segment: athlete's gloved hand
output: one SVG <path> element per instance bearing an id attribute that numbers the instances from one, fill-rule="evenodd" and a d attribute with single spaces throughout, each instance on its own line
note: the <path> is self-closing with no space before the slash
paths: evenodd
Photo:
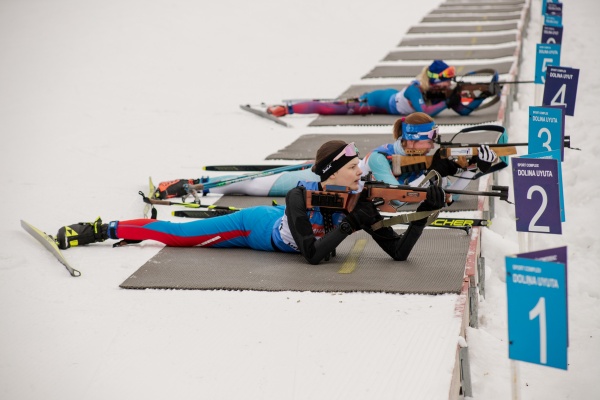
<path id="1" fill-rule="evenodd" d="M 365 199 L 364 200 L 360 199 L 353 210 L 346 216 L 346 220 L 351 226 L 354 231 L 358 231 L 362 229 L 369 228 L 374 224 L 379 221 L 383 219 L 379 212 L 373 204 L 369 201 Z"/>
<path id="2" fill-rule="evenodd" d="M 485 173 L 489 170 L 493 162 L 497 156 L 495 152 L 487 145 L 481 144 L 478 150 L 478 155 L 477 166 L 479 170 Z"/>
<path id="3" fill-rule="evenodd" d="M 461 94 L 460 87 L 458 84 L 453 90 L 446 100 L 446 104 L 449 109 L 453 109 L 460 105 L 461 103 Z"/>
<path id="4" fill-rule="evenodd" d="M 427 194 L 426 199 L 417 207 L 417 212 L 422 211 L 431 211 L 441 209 L 445 204 L 445 192 L 440 186 L 430 185 L 427 189 Z M 428 218 L 422 218 L 422 219 L 413 221 L 412 224 L 416 226 L 424 226 L 426 223 Z"/>
<path id="5" fill-rule="evenodd" d="M 458 166 L 455 163 L 448 159 L 442 159 L 440 155 L 440 150 L 438 149 L 434 154 L 432 158 L 432 162 L 429 170 L 434 170 L 438 172 L 442 178 L 447 176 L 456 174 L 458 170 Z"/>
<path id="6" fill-rule="evenodd" d="M 445 204 L 445 192 L 440 186 L 430 185 L 427 189 L 426 199 L 418 206 L 417 211 L 431 211 L 441 209 Z"/>

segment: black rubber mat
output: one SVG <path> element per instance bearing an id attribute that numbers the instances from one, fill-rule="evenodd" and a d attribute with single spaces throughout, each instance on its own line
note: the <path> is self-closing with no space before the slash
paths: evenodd
<path id="1" fill-rule="evenodd" d="M 522 10 L 523 8 L 522 4 L 516 5 L 503 5 L 485 6 L 469 5 L 468 3 L 463 5 L 457 5 L 450 7 L 441 7 L 430 12 L 430 15 L 435 14 L 444 14 L 465 13 L 478 14 L 507 13 L 518 12 Z"/>
<path id="2" fill-rule="evenodd" d="M 347 142 L 354 142 L 361 154 L 365 154 L 383 144 L 393 142 L 393 136 L 390 129 L 390 134 L 306 134 L 301 136 L 289 145 L 266 157 L 267 160 L 307 160 L 313 158 L 319 147 L 324 143 L 331 140 L 343 140 Z M 307 156 L 308 154 L 308 158 L 302 158 Z"/>
<path id="3" fill-rule="evenodd" d="M 519 20 L 521 16 L 519 12 L 497 13 L 491 13 L 481 14 L 465 12 L 459 12 L 455 15 L 453 11 L 449 11 L 443 14 L 430 14 L 421 20 L 422 23 L 453 22 L 477 22 L 500 21 L 508 21 Z"/>
<path id="4" fill-rule="evenodd" d="M 417 65 L 380 65 L 376 66 L 362 78 L 387 78 L 410 77 L 415 77 L 421 72 L 423 68 L 431 63 L 430 58 L 422 63 Z M 463 62 L 454 62 L 451 64 L 455 66 L 457 75 L 461 75 L 470 71 L 485 69 L 494 69 L 500 74 L 508 74 L 516 61 L 512 60 L 504 61 L 494 61 L 494 60 L 478 63 L 473 63 L 471 59 Z"/>
<path id="5" fill-rule="evenodd" d="M 417 36 L 413 36 L 409 35 L 400 42 L 399 46 L 434 46 L 447 45 L 451 46 L 466 45 L 488 45 L 514 42 L 518 40 L 518 36 L 516 32 L 510 33 L 503 33 L 491 35 L 480 35 L 458 36 L 437 36 L 433 35 Z"/>
<path id="6" fill-rule="evenodd" d="M 238 195 L 224 195 L 216 201 L 215 204 L 221 206 L 226 206 L 240 208 L 247 208 L 257 206 L 269 205 L 273 205 L 273 201 L 275 201 L 277 205 L 286 205 L 285 197 L 252 196 Z"/>
<path id="7" fill-rule="evenodd" d="M 371 126 L 392 125 L 397 120 L 399 116 L 389 115 L 372 115 L 356 116 L 352 115 L 326 116 L 320 115 L 308 125 L 312 127 L 325 126 Z M 474 112 L 467 116 L 462 116 L 450 110 L 446 110 L 436 116 L 435 121 L 439 126 L 458 125 L 473 125 L 485 123 L 493 123 L 498 122 L 498 116 L 500 108 L 500 103 L 496 103 L 490 107 L 479 111 Z"/>
<path id="8" fill-rule="evenodd" d="M 384 61 L 417 60 L 426 60 L 430 61 L 434 59 L 451 60 L 493 59 L 504 57 L 514 56 L 517 46 L 516 45 L 484 49 L 453 49 L 441 50 L 437 49 L 431 50 L 422 48 L 417 50 L 409 49 L 398 49 L 391 52 L 382 60 Z"/>
<path id="9" fill-rule="evenodd" d="M 407 33 L 411 34 L 418 33 L 446 33 L 469 32 L 488 32 L 512 30 L 518 29 L 518 22 L 499 22 L 501 23 L 471 24 L 432 24 L 428 25 L 424 24 L 418 25 L 410 28 Z"/>
<path id="10" fill-rule="evenodd" d="M 440 8 L 451 8 L 468 6 L 477 7 L 492 7 L 515 6 L 519 5 L 522 6 L 526 4 L 526 0 L 508 0 L 488 1 L 466 0 L 449 0 L 439 5 Z"/>
<path id="11" fill-rule="evenodd" d="M 407 261 L 399 262 L 393 260 L 379 248 L 372 238 L 363 232 L 356 233 L 347 238 L 337 249 L 337 256 L 318 265 L 309 265 L 300 254 L 273 252 L 261 252 L 248 249 L 236 249 L 184 248 L 166 247 L 142 266 L 119 286 L 126 289 L 168 289 L 290 291 L 334 292 L 378 292 L 427 294 L 460 293 L 463 283 L 465 263 L 471 237 L 463 231 L 446 229 L 426 229 Z"/>

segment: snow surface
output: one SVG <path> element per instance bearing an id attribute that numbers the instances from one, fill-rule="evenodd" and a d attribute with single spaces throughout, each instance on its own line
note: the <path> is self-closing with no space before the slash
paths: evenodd
<path id="1" fill-rule="evenodd" d="M 116 250 L 106 243 L 65 251 L 68 260 L 84 274 L 75 279 L 18 225 L 21 218 L 53 234 L 61 225 L 103 217 L 105 221 L 141 217 L 142 204 L 137 192 L 145 189 L 148 175 L 156 181 L 201 176 L 201 165 L 225 163 L 256 163 L 308 131 L 308 116 L 291 119 L 296 128 L 287 129 L 239 110 L 239 103 L 275 102 L 284 98 L 333 97 L 347 88 L 396 46 L 407 29 L 441 1 L 422 0 L 417 11 L 403 2 L 342 0 L 290 2 L 273 0 L 208 2 L 144 0 L 77 1 L 73 0 L 37 1 L 3 0 L 0 4 L 0 127 L 3 139 L 0 180 L 4 193 L 0 215 L 0 399 L 162 399 L 166 398 L 363 399 L 447 399 L 451 369 L 447 356 L 458 342 L 454 295 L 437 296 L 153 290 L 137 291 L 119 289 L 118 285 L 163 247 L 152 242 Z M 581 152 L 567 150 L 563 166 L 567 220 L 563 235 L 535 235 L 532 249 L 569 246 L 569 371 L 520 363 L 522 399 L 599 399 L 600 362 L 600 301 L 599 242 L 593 218 L 600 194 L 595 172 L 600 170 L 599 143 L 591 122 L 600 85 L 596 71 L 600 62 L 594 39 L 599 34 L 595 0 L 565 4 L 562 65 L 581 69 L 576 116 L 567 118 L 567 132 Z M 474 399 L 509 398 L 511 393 L 507 338 L 504 256 L 519 251 L 513 207 L 499 203 L 492 228 L 482 230 L 483 254 L 486 258 L 486 298 L 480 302 L 480 329 L 468 329 Z M 534 85 L 520 85 L 509 129 L 512 141 L 527 140 L 527 110 L 534 101 Z M 531 22 L 523 50 L 522 81 L 533 78 L 535 43 L 540 39 L 540 1 L 533 0 Z M 510 172 L 502 172 L 500 184 L 511 184 Z M 160 209 L 160 218 L 167 218 L 170 210 Z"/>

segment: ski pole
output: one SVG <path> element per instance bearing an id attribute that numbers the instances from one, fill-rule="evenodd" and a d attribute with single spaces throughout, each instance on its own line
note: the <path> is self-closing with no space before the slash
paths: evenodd
<path id="1" fill-rule="evenodd" d="M 269 169 L 255 173 L 241 176 L 238 177 L 199 184 L 197 185 L 202 185 L 204 189 L 207 189 L 224 186 L 244 181 L 276 174 L 289 171 L 302 170 L 313 166 L 312 162 L 307 163 L 297 164 L 293 165 L 285 166 Z M 184 187 L 187 190 L 186 184 Z"/>

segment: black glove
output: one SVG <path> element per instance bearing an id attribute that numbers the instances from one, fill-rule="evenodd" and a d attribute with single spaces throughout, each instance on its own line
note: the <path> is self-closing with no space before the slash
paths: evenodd
<path id="1" fill-rule="evenodd" d="M 446 100 L 446 104 L 449 109 L 453 109 L 462 104 L 461 101 L 461 92 L 460 87 L 458 84 L 453 90 L 450 95 Z"/>
<path id="2" fill-rule="evenodd" d="M 480 145 L 478 151 L 477 166 L 479 170 L 485 173 L 489 170 L 493 162 L 497 157 L 495 152 L 487 145 Z"/>
<path id="3" fill-rule="evenodd" d="M 431 211 L 441 209 L 445 204 L 445 192 L 440 186 L 430 185 L 427 189 L 426 199 L 418 206 L 417 211 Z"/>
<path id="4" fill-rule="evenodd" d="M 346 216 L 346 220 L 351 226 L 354 231 L 358 231 L 362 229 L 369 228 L 374 224 L 379 221 L 383 219 L 376 207 L 370 201 L 364 200 L 359 200 L 354 209 Z"/>
<path id="5" fill-rule="evenodd" d="M 438 172 L 442 178 L 444 177 L 456 174 L 458 170 L 458 166 L 452 161 L 448 159 L 442 159 L 440 155 L 440 150 L 438 149 L 434 154 L 432 158 L 432 162 L 429 170 L 434 170 Z"/>

